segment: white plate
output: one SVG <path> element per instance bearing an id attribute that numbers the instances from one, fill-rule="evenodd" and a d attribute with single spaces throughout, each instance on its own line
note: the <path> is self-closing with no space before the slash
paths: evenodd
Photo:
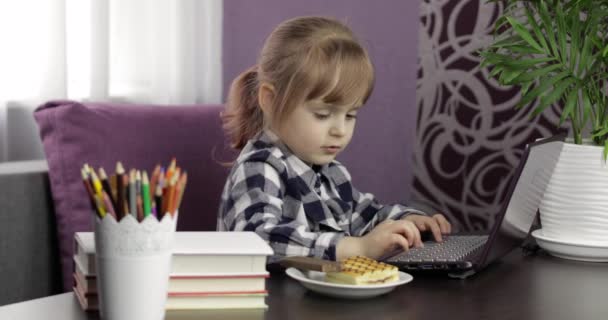
<path id="1" fill-rule="evenodd" d="M 536 240 L 539 246 L 544 249 L 550 254 L 557 257 L 573 260 L 596 262 L 608 262 L 608 246 L 591 242 L 583 242 L 575 243 L 547 237 L 542 233 L 542 229 L 539 229 L 532 232 L 532 235 Z"/>
<path id="2" fill-rule="evenodd" d="M 329 296 L 342 298 L 359 299 L 372 297 L 388 293 L 396 287 L 407 283 L 413 280 L 412 276 L 406 273 L 399 271 L 399 280 L 394 282 L 374 285 L 357 285 L 339 284 L 324 282 L 325 272 L 309 271 L 304 271 L 294 268 L 288 268 L 285 273 L 292 278 L 298 281 L 305 287 L 315 292 Z"/>

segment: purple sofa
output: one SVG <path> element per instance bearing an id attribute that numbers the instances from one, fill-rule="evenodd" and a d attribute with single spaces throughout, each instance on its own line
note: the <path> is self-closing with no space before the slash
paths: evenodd
<path id="1" fill-rule="evenodd" d="M 116 161 L 122 161 L 126 169 L 135 168 L 151 171 L 158 162 L 166 166 L 172 157 L 176 157 L 178 165 L 188 173 L 188 183 L 180 210 L 178 230 L 190 231 L 201 230 L 214 230 L 221 191 L 229 169 L 224 163 L 232 161 L 236 155 L 225 143 L 219 114 L 223 106 L 217 105 L 167 106 L 99 103 L 80 103 L 72 101 L 53 101 L 43 105 L 35 111 L 34 116 L 38 124 L 48 164 L 48 171 L 55 212 L 64 291 L 71 290 L 73 266 L 73 233 L 79 231 L 91 231 L 93 214 L 81 180 L 80 169 L 85 162 L 96 168 L 101 166 L 109 173 L 114 173 Z"/>

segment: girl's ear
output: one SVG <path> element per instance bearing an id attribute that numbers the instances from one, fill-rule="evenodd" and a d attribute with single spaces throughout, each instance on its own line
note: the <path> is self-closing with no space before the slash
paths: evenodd
<path id="1" fill-rule="evenodd" d="M 258 102 L 264 114 L 270 115 L 272 111 L 271 109 L 274 103 L 275 95 L 275 91 L 274 87 L 270 84 L 265 82 L 260 85 L 258 93 Z"/>

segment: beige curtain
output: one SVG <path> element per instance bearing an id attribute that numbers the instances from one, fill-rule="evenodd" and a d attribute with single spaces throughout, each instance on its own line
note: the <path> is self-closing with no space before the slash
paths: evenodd
<path id="1" fill-rule="evenodd" d="M 221 49 L 223 4 L 221 0 L 39 0 L 0 1 L 0 4 L 0 103 L 0 161 L 7 161 L 41 157 L 37 136 L 37 130 L 30 115 L 35 106 L 49 99 L 66 99 L 171 104 L 221 103 Z M 31 145 L 31 151 L 15 150 L 25 146 Z"/>

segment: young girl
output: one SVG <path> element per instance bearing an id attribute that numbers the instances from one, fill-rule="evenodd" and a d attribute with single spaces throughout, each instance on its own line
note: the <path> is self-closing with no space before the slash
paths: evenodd
<path id="1" fill-rule="evenodd" d="M 353 133 L 358 111 L 371 94 L 374 81 L 374 70 L 366 51 L 358 42 L 349 28 L 334 19 L 319 17 L 300 17 L 281 23 L 267 38 L 257 64 L 236 78 L 230 89 L 227 106 L 223 119 L 233 147 L 242 150 L 234 164 L 222 194 L 218 220 L 218 231 L 254 231 L 271 244 L 275 254 L 268 262 L 273 262 L 284 256 L 308 256 L 339 261 L 356 254 L 376 259 L 401 246 L 405 250 L 413 246 L 421 247 L 420 231 L 431 231 L 437 241 L 452 230 L 449 223 L 441 213 L 431 216 L 402 205 L 381 205 L 369 193 L 362 193 L 353 187 L 349 172 L 335 158 L 349 143 Z"/>

